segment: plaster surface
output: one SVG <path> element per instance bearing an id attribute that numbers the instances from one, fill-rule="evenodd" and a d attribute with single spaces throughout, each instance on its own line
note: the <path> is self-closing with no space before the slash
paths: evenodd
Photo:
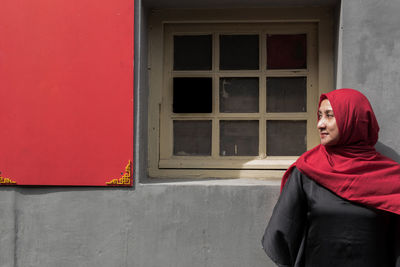
<path id="1" fill-rule="evenodd" d="M 228 186 L 214 185 L 204 186 L 190 185 L 149 184 L 139 185 L 134 189 L 58 188 L 19 188 L 15 190 L 1 189 L 0 197 L 2 202 L 0 231 L 1 235 L 0 266 L 35 266 L 80 267 L 102 266 L 106 267 L 123 266 L 148 267 L 230 266 L 234 267 L 249 266 L 273 266 L 262 250 L 260 241 L 269 215 L 278 196 L 279 186 Z"/>
<path id="2" fill-rule="evenodd" d="M 364 93 L 370 100 L 381 128 L 379 143 L 376 148 L 383 153 L 391 157 L 399 162 L 400 142 L 398 131 L 400 124 L 400 118 L 397 114 L 399 110 L 400 94 L 399 86 L 400 82 L 400 32 L 398 28 L 400 21 L 400 5 L 399 1 L 393 0 L 384 1 L 380 0 L 351 1 L 347 0 L 342 2 L 342 70 L 342 86 L 356 89 Z"/>

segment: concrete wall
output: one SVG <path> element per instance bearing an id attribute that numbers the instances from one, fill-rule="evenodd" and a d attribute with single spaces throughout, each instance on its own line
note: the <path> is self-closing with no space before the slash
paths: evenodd
<path id="1" fill-rule="evenodd" d="M 68 267 L 123 267 L 127 266 L 144 267 L 224 267 L 257 267 L 274 266 L 261 250 L 260 239 L 278 195 L 279 186 L 275 183 L 247 180 L 170 181 L 149 180 L 146 176 L 147 112 L 146 35 L 145 30 L 146 13 L 137 0 L 136 11 L 142 10 L 136 20 L 137 31 L 142 29 L 136 39 L 136 81 L 135 178 L 141 181 L 133 188 L 126 189 L 102 188 L 36 188 L 32 187 L 0 188 L 0 267 L 11 267 Z M 400 150 L 400 138 L 395 134 L 400 120 L 397 115 L 399 96 L 398 86 L 400 65 L 399 32 L 396 27 L 400 22 L 397 15 L 400 11 L 400 3 L 396 0 L 378 1 L 374 0 L 354 1 L 343 1 L 338 50 L 338 71 L 337 80 L 341 82 L 343 87 L 354 87 L 364 92 L 371 100 L 382 128 L 380 149 L 387 154 L 397 155 Z"/>
<path id="2" fill-rule="evenodd" d="M 399 136 L 400 116 L 398 116 L 400 99 L 400 32 L 398 28 L 399 22 L 400 2 L 395 0 L 374 0 L 354 1 L 346 0 L 342 4 L 342 87 L 348 87 L 357 89 L 363 92 L 370 100 L 381 128 L 379 143 L 376 149 L 400 162 L 400 140 Z"/>
<path id="3" fill-rule="evenodd" d="M 1 235 L 0 266 L 70 267 L 89 266 L 119 267 L 124 266 L 146 267 L 207 266 L 268 266 L 268 261 L 261 249 L 260 238 L 267 217 L 277 196 L 277 188 L 247 184 L 229 186 L 214 184 L 156 184 L 138 185 L 135 190 L 127 189 L 113 189 L 109 190 L 89 188 L 53 188 L 45 189 L 34 188 L 2 189 L 0 200 L 2 204 L 0 208 L 1 219 L 0 230 Z"/>

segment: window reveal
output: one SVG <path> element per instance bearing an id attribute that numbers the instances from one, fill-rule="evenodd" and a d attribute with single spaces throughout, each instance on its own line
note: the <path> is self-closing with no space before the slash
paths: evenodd
<path id="1" fill-rule="evenodd" d="M 269 33 L 268 22 L 255 30 L 250 24 L 247 32 L 233 33 L 236 27 L 226 27 L 221 30 L 210 31 L 208 25 L 198 32 L 186 29 L 182 31 L 167 30 L 167 40 L 172 40 L 166 51 L 166 88 L 170 93 L 164 94 L 162 103 L 164 107 L 160 131 L 162 166 L 181 168 L 209 168 L 243 168 L 241 164 L 253 160 L 295 157 L 308 150 L 308 134 L 313 109 L 309 105 L 309 98 L 318 94 L 318 89 L 310 88 L 315 80 L 314 76 L 316 58 L 315 51 L 310 53 L 310 38 L 315 45 L 316 39 L 314 23 L 310 23 L 301 30 L 297 30 L 292 33 L 286 29 L 281 32 L 273 28 Z M 226 165 L 226 159 L 235 160 Z"/>

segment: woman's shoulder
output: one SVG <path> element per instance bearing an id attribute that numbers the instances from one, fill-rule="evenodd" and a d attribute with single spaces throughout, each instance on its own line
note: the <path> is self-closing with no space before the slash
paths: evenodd
<path id="1" fill-rule="evenodd" d="M 305 174 L 295 166 L 294 166 L 290 174 L 289 182 L 291 179 L 292 181 L 292 183 L 299 183 L 301 184 L 308 183 L 313 180 L 311 179 Z"/>
<path id="2" fill-rule="evenodd" d="M 288 187 L 300 189 L 307 195 L 316 190 L 319 191 L 330 191 L 324 187 L 317 182 L 299 169 L 295 166 L 292 170 L 289 178 L 287 183 L 289 183 Z"/>
<path id="3" fill-rule="evenodd" d="M 302 191 L 304 194 L 304 186 L 309 184 L 311 180 L 295 166 L 294 166 L 291 171 L 289 177 L 284 186 L 282 192 L 283 194 L 286 191 L 291 192 L 289 193 L 293 195 L 294 191 Z"/>

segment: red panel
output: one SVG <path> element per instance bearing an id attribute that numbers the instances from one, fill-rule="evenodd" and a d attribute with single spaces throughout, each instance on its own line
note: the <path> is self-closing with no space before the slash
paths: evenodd
<path id="1" fill-rule="evenodd" d="M 0 166 L 1 175 L 0 183 L 7 182 L 6 177 L 20 185 L 87 185 L 106 186 L 108 182 L 115 178 L 120 178 L 129 161 L 133 159 L 133 24 L 134 4 L 132 0 L 34 0 L 2 0 L 0 12 Z"/>

